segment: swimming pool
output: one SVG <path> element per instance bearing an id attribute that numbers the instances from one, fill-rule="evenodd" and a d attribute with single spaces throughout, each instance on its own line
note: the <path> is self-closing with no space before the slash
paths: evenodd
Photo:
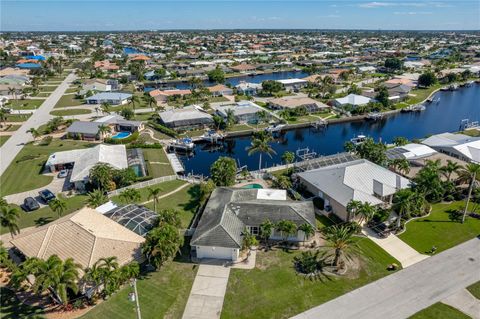
<path id="1" fill-rule="evenodd" d="M 242 187 L 242 188 L 251 189 L 263 189 L 263 186 L 259 184 L 253 183 L 255 184 L 249 184 Z"/>
<path id="2" fill-rule="evenodd" d="M 112 136 L 112 139 L 123 139 L 131 135 L 131 133 L 129 132 L 118 132 L 116 135 Z"/>

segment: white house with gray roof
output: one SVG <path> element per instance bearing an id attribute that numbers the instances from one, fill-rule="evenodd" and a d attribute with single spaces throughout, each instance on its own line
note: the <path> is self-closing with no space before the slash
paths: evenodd
<path id="1" fill-rule="evenodd" d="M 108 103 L 112 105 L 123 105 L 128 103 L 128 101 L 132 96 L 133 95 L 129 93 L 115 92 L 100 92 L 102 93 L 98 93 L 86 98 L 85 100 L 87 104 L 97 104 Z"/>
<path id="2" fill-rule="evenodd" d="M 471 162 L 480 163 L 480 137 L 473 137 L 466 135 L 462 134 L 444 133 L 433 135 L 426 139 L 422 141 L 422 144 L 426 145 L 438 151 L 467 162 Z"/>
<path id="3" fill-rule="evenodd" d="M 296 201 L 288 200 L 286 191 L 273 189 L 250 189 L 219 187 L 212 193 L 199 221 L 190 243 L 193 252 L 199 260 L 204 258 L 223 259 L 235 261 L 239 258 L 240 251 L 242 247 L 243 235 L 245 231 L 258 236 L 260 224 L 268 219 L 274 224 L 282 220 L 290 220 L 298 226 L 309 224 L 316 228 L 314 208 L 312 201 Z M 306 240 L 303 231 L 298 231 L 295 235 L 288 237 L 289 241 L 297 242 Z M 275 229 L 270 239 L 275 240 L 282 240 L 282 234 Z"/>
<path id="4" fill-rule="evenodd" d="M 348 216 L 346 208 L 349 202 L 353 200 L 363 202 L 367 202 L 373 205 L 377 205 L 390 204 L 393 196 L 398 190 L 409 187 L 410 181 L 407 179 L 383 167 L 364 159 L 359 159 L 339 164 L 327 166 L 321 168 L 303 172 L 297 174 L 298 181 L 310 192 L 314 195 L 323 199 L 326 207 L 330 207 L 334 213 L 344 221 L 352 220 L 352 216 Z"/>
<path id="5" fill-rule="evenodd" d="M 228 116 L 229 111 L 233 112 L 233 116 L 238 123 L 254 123 L 258 121 L 258 113 L 264 110 L 260 106 L 250 101 L 242 101 L 234 103 L 223 105 L 216 107 L 212 107 L 215 109 L 217 114 L 226 120 Z"/>

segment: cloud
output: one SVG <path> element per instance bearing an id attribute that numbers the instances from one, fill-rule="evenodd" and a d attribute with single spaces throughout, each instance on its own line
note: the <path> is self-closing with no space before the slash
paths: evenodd
<path id="1" fill-rule="evenodd" d="M 423 7 L 427 6 L 427 3 L 417 2 L 385 2 L 373 1 L 375 2 L 362 3 L 358 5 L 359 7 L 366 8 L 373 8 L 392 7 Z M 442 4 L 440 3 L 435 3 L 438 4 Z"/>
<path id="2" fill-rule="evenodd" d="M 410 11 L 408 12 L 394 12 L 395 15 L 429 15 L 433 14 L 433 12 L 417 11 Z"/>

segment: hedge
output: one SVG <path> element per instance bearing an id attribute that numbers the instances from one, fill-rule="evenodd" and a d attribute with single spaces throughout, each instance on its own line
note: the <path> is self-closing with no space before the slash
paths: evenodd
<path id="1" fill-rule="evenodd" d="M 128 144 L 137 140 L 139 136 L 139 132 L 134 132 L 129 136 L 125 138 L 121 139 L 106 138 L 104 141 L 104 143 L 113 144 Z"/>
<path id="2" fill-rule="evenodd" d="M 177 137 L 177 132 L 171 129 L 159 124 L 152 121 L 149 121 L 149 126 L 155 129 L 160 132 L 173 137 Z"/>
<path id="3" fill-rule="evenodd" d="M 156 143 L 151 144 L 139 143 L 133 143 L 127 146 L 127 148 L 134 148 L 151 149 L 162 149 L 163 147 L 161 144 L 156 142 Z"/>

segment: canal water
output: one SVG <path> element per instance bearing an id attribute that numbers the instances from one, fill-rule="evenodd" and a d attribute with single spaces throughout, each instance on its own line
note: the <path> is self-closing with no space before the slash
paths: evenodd
<path id="1" fill-rule="evenodd" d="M 480 120 L 480 84 L 475 84 L 470 87 L 461 88 L 457 91 L 437 92 L 435 98 L 440 98 L 440 102 L 427 104 L 426 111 L 415 113 L 398 113 L 377 122 L 366 121 L 331 124 L 324 131 L 311 128 L 296 129 L 287 132 L 270 145 L 278 153 L 271 158 L 265 155 L 262 156 L 262 168 L 276 165 L 282 163 L 281 156 L 285 151 L 295 151 L 299 149 L 308 147 L 320 155 L 328 155 L 342 152 L 344 143 L 359 134 L 363 134 L 390 144 L 396 136 L 404 136 L 410 140 L 444 132 L 451 132 L 458 131 L 462 119 L 469 119 L 473 121 Z M 250 137 L 229 138 L 217 149 L 200 144 L 196 146 L 194 155 L 190 157 L 181 156 L 187 173 L 209 175 L 209 169 L 212 163 L 221 156 L 228 156 L 236 159 L 239 166 L 247 165 L 250 170 L 258 170 L 259 154 L 248 156 L 246 150 L 250 145 Z"/>

